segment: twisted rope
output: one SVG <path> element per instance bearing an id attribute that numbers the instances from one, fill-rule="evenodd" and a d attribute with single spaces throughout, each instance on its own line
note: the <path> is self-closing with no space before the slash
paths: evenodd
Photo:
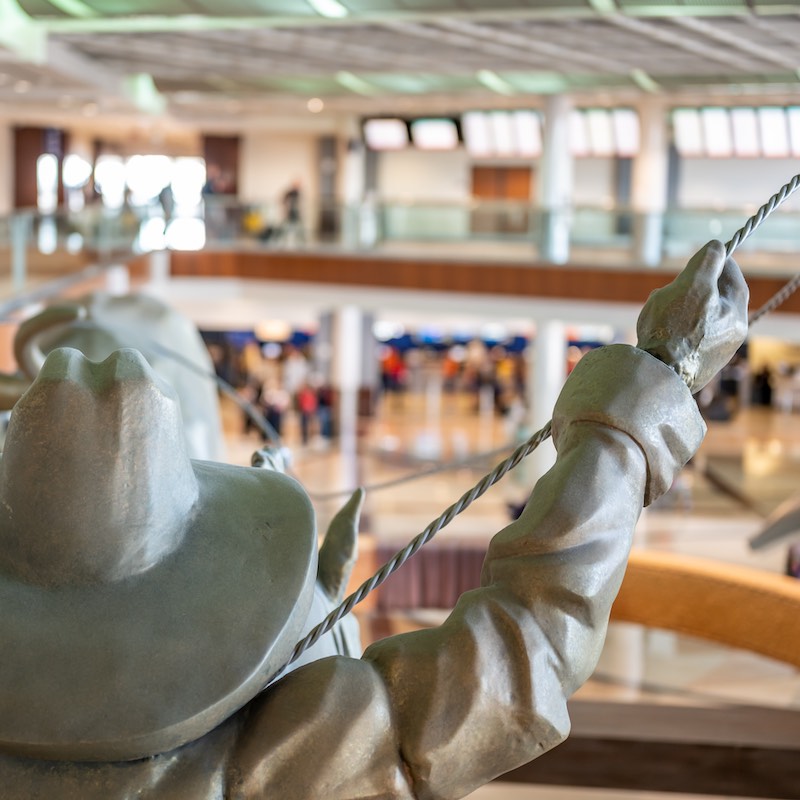
<path id="1" fill-rule="evenodd" d="M 730 256 L 737 248 L 745 240 L 764 222 L 769 215 L 800 187 L 800 175 L 796 175 L 776 193 L 752 216 L 748 219 L 744 226 L 736 232 L 726 245 L 726 256 Z"/>
<path id="2" fill-rule="evenodd" d="M 329 631 L 360 602 L 434 537 L 437 533 L 533 451 L 552 434 L 552 420 L 539 430 L 432 522 L 406 546 L 395 554 L 379 571 L 363 583 L 321 622 L 297 643 L 290 657 L 271 679 L 276 679 L 307 650 Z M 763 205 L 727 243 L 725 247 L 726 258 L 731 256 L 741 243 L 751 235 L 766 219 L 775 210 L 800 187 L 800 175 L 796 175 Z M 791 280 L 762 307 L 750 317 L 750 324 L 778 306 L 800 286 L 800 273 Z"/>
<path id="3" fill-rule="evenodd" d="M 367 485 L 362 487 L 367 493 L 391 488 L 415 480 L 446 472 L 474 466 L 487 459 L 501 456 L 510 449 L 511 444 L 507 444 L 500 447 L 478 452 L 467 457 L 450 461 L 402 475 L 398 477 Z M 307 492 L 311 499 L 317 501 L 326 501 L 351 496 L 355 489 L 346 489 L 327 492 Z"/>
<path id="4" fill-rule="evenodd" d="M 751 313 L 748 319 L 749 325 L 752 325 L 762 317 L 771 312 L 781 305 L 790 296 L 800 287 L 800 274 L 797 274 L 781 288 L 778 292 L 756 311 Z"/>
<path id="5" fill-rule="evenodd" d="M 796 175 L 766 202 L 734 235 L 726 244 L 726 257 L 731 256 L 738 246 L 754 232 L 766 219 L 777 208 L 800 187 L 800 175 Z M 751 325 L 778 307 L 800 287 L 800 274 L 797 274 L 763 305 L 749 316 L 748 323 Z"/>
<path id="6" fill-rule="evenodd" d="M 796 175 L 766 202 L 733 236 L 725 245 L 726 258 L 730 256 L 784 201 L 800 188 L 800 175 Z M 458 469 L 482 458 L 494 457 L 503 453 L 508 448 L 497 449 L 475 454 L 467 459 L 441 464 L 431 468 L 365 487 L 369 491 L 381 490 L 403 484 L 407 482 L 454 469 Z M 777 308 L 800 287 L 800 272 L 788 282 L 760 308 L 749 316 L 749 326 Z M 353 489 L 323 493 L 308 493 L 314 500 L 327 500 L 351 495 Z"/>
<path id="7" fill-rule="evenodd" d="M 432 522 L 406 546 L 395 554 L 383 567 L 350 595 L 319 624 L 310 631 L 295 647 L 290 657 L 273 678 L 277 678 L 283 671 L 337 624 L 356 605 L 381 584 L 455 517 L 463 511 L 475 500 L 480 497 L 551 435 L 551 422 L 549 422 L 525 442 L 516 448 L 512 454 L 498 465 Z"/>

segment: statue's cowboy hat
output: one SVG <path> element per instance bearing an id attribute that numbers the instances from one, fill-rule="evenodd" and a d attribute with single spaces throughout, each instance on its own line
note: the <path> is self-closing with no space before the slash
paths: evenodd
<path id="1" fill-rule="evenodd" d="M 313 512 L 306 494 L 294 480 L 277 472 L 190 460 L 186 453 L 177 399 L 136 350 L 121 350 L 97 365 L 73 349 L 57 349 L 49 355 L 39 376 L 12 411 L 0 471 L 0 751 L 41 758 L 77 760 L 131 760 L 170 750 L 205 734 L 250 700 L 287 659 L 306 622 L 316 574 L 317 544 Z"/>

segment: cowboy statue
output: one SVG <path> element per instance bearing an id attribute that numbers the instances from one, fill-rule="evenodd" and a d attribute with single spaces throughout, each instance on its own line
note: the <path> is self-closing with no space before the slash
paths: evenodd
<path id="1" fill-rule="evenodd" d="M 726 363 L 746 335 L 747 290 L 740 272 L 718 241 L 702 248 L 675 282 L 651 295 L 638 321 L 639 346 L 613 345 L 587 354 L 569 378 L 554 409 L 553 426 L 557 464 L 537 485 L 521 517 L 492 538 L 479 589 L 466 593 L 441 627 L 383 639 L 361 654 L 340 655 L 350 638 L 323 640 L 303 664 L 267 686 L 309 624 L 321 595 L 340 595 L 344 560 L 337 545 L 318 557 L 314 517 L 304 489 L 279 472 L 189 459 L 175 395 L 135 350 L 121 350 L 98 364 L 73 349 L 55 349 L 13 412 L 0 468 L 0 780 L 3 800 L 129 800 L 311 800 L 458 798 L 562 742 L 570 730 L 565 701 L 594 670 L 641 508 L 662 494 L 699 445 L 705 429 L 692 397 Z M 328 539 L 354 529 L 358 497 L 333 524 Z"/>

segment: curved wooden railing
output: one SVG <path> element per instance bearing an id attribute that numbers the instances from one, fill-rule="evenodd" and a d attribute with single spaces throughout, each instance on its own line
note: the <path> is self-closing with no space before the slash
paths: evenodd
<path id="1" fill-rule="evenodd" d="M 633 550 L 623 584 L 612 611 L 612 619 L 683 633 L 753 652 L 800 667 L 800 581 L 790 577 L 711 560 L 664 552 Z"/>
<path id="2" fill-rule="evenodd" d="M 573 732 L 564 744 L 499 779 L 508 782 L 579 787 L 607 787 L 620 790 L 668 792 L 736 797 L 797 798 L 800 781 L 800 715 L 787 696 L 785 705 L 763 706 L 698 696 L 675 702 L 655 696 L 640 700 L 584 698 L 580 695 L 569 702 Z M 612 620 L 682 633 L 769 657 L 800 668 L 800 581 L 785 576 L 708 559 L 664 552 L 633 550 L 619 595 L 612 610 Z M 424 627 L 411 607 L 407 616 L 400 611 L 404 600 L 425 596 L 418 585 L 426 569 L 424 549 L 402 567 L 420 574 L 403 577 L 410 586 L 392 589 L 386 584 L 378 592 L 389 590 L 393 595 L 372 600 L 366 614 L 377 622 L 372 631 L 385 635 Z M 449 573 L 459 564 L 471 574 L 450 577 L 463 590 L 470 581 L 477 586 L 480 559 L 453 559 Z M 373 572 L 383 553 L 365 536 L 359 569 Z"/>

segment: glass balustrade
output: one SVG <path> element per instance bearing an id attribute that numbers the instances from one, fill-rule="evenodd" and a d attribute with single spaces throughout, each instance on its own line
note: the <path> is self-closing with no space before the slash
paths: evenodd
<path id="1" fill-rule="evenodd" d="M 569 232 L 568 263 L 621 268 L 661 267 L 673 269 L 710 238 L 729 239 L 756 209 L 686 209 L 646 215 L 637 214 L 627 209 L 578 207 L 547 213 L 527 203 L 502 201 L 440 202 L 368 201 L 356 206 L 331 203 L 307 209 L 302 225 L 290 229 L 280 222 L 280 209 L 266 205 L 247 204 L 223 197 L 210 197 L 200 204 L 177 204 L 165 218 L 163 207 L 156 203 L 110 209 L 98 204 L 73 212 L 59 210 L 49 215 L 25 210 L 0 218 L 0 280 L 6 297 L 30 287 L 37 274 L 52 276 L 79 269 L 89 263 L 102 263 L 162 249 L 190 250 L 239 248 L 272 250 L 315 247 L 357 251 L 385 250 L 461 258 L 497 258 L 535 263 L 548 260 L 542 249 L 545 221 L 558 217 Z M 754 266 L 779 274 L 797 270 L 794 254 L 800 252 L 800 212 L 778 210 L 739 250 L 740 260 L 753 259 Z"/>

